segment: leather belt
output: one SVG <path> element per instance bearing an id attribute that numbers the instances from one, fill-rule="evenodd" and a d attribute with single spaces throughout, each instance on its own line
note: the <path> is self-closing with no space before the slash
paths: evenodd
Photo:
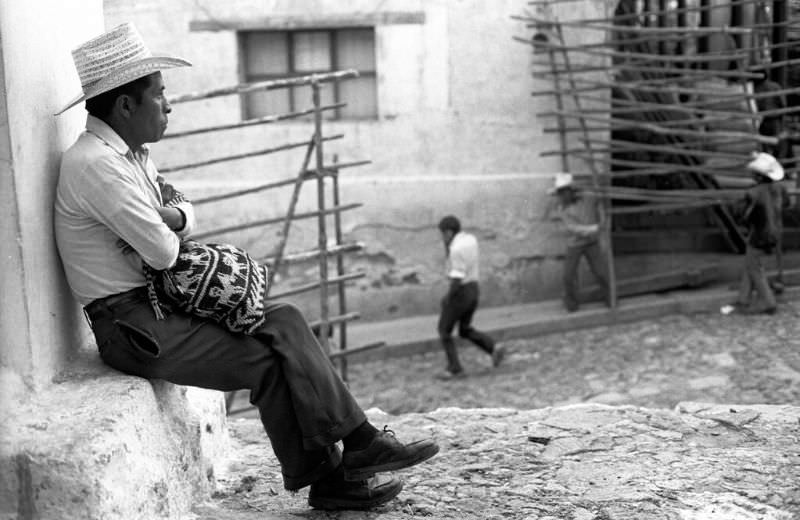
<path id="1" fill-rule="evenodd" d="M 94 300 L 85 306 L 85 311 L 90 317 L 104 309 L 108 309 L 125 303 L 138 302 L 147 300 L 147 287 L 141 286 L 130 290 Z"/>

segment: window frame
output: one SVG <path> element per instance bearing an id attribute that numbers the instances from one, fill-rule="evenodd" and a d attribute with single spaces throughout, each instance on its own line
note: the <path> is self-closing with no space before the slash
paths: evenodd
<path id="1" fill-rule="evenodd" d="M 240 81 L 246 83 L 305 76 L 317 73 L 325 73 L 340 70 L 339 64 L 338 39 L 343 31 L 370 31 L 372 38 L 373 66 L 372 70 L 358 70 L 359 78 L 372 78 L 375 91 L 375 102 L 374 111 L 370 116 L 354 118 L 342 117 L 343 107 L 331 110 L 329 119 L 335 121 L 373 121 L 379 119 L 379 102 L 377 88 L 377 63 L 376 48 L 377 32 L 375 26 L 354 25 L 331 27 L 313 27 L 290 29 L 246 29 L 236 31 L 238 48 Z M 288 72 L 280 74 L 252 74 L 247 69 L 248 57 L 252 47 L 248 45 L 248 35 L 255 33 L 280 33 L 285 36 L 287 46 Z M 295 69 L 296 56 L 295 52 L 297 35 L 301 33 L 324 33 L 328 35 L 329 41 L 328 57 L 330 62 L 330 70 L 304 71 L 300 72 Z M 254 118 L 249 107 L 248 94 L 244 93 L 240 95 L 241 116 L 242 120 Z M 288 98 L 289 102 L 289 112 L 294 112 L 300 110 L 296 96 L 296 89 L 289 88 Z M 333 103 L 341 103 L 339 82 L 335 81 L 329 84 L 333 91 Z"/>

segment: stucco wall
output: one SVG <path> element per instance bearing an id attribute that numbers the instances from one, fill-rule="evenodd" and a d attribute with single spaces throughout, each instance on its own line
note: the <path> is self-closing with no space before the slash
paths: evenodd
<path id="1" fill-rule="evenodd" d="M 551 297 L 559 292 L 558 274 L 563 240 L 551 224 L 540 221 L 547 196 L 545 192 L 560 164 L 558 157 L 539 157 L 539 152 L 558 148 L 557 134 L 543 132 L 554 123 L 537 117 L 535 113 L 552 109 L 551 98 L 530 96 L 533 90 L 551 87 L 549 82 L 531 77 L 531 47 L 513 40 L 513 36 L 530 37 L 533 31 L 511 17 L 526 12 L 527 4 L 518 0 L 488 1 L 479 0 L 432 2 L 395 0 L 379 3 L 381 12 L 424 12 L 424 23 L 376 26 L 376 43 L 379 119 L 372 121 L 326 123 L 326 135 L 345 133 L 344 139 L 324 144 L 327 160 L 372 160 L 369 165 L 342 171 L 342 202 L 363 202 L 361 209 L 343 214 L 346 239 L 366 242 L 366 253 L 348 258 L 350 267 L 364 266 L 370 275 L 351 286 L 352 303 L 366 318 L 435 312 L 444 283 L 442 275 L 443 250 L 435 224 L 447 213 L 459 215 L 465 227 L 481 238 L 485 306 Z M 375 11 L 375 2 L 295 1 L 257 2 L 246 0 L 224 2 L 152 0 L 133 4 L 119 0 L 105 0 L 106 26 L 133 20 L 153 49 L 168 50 L 194 62 L 192 70 L 165 74 L 169 95 L 237 84 L 238 80 L 235 31 L 189 32 L 190 21 L 256 19 L 271 16 L 304 16 L 313 18 Z M 162 142 L 155 146 L 157 161 L 163 167 L 308 139 L 311 129 L 309 123 L 292 122 Z M 169 175 L 191 197 L 294 176 L 301 166 L 303 150 L 268 157 L 225 163 Z M 282 215 L 288 206 L 289 190 L 276 190 L 236 201 L 198 207 L 201 226 L 207 229 L 239 222 Z M 173 105 L 171 131 L 205 126 L 212 122 L 235 121 L 241 116 L 237 97 Z M 257 255 L 270 253 L 277 243 L 277 227 L 214 238 L 245 246 Z M 306 220 L 292 228 L 288 250 L 308 249 L 316 243 L 315 222 Z M 570 2 L 568 7 L 596 17 L 605 10 L 605 2 Z M 314 264 L 294 268 L 286 274 L 294 280 L 315 276 Z M 313 209 L 316 198 L 313 184 L 307 184 L 300 203 L 304 209 Z M 602 33 L 583 35 L 567 34 L 568 39 L 602 37 Z"/>
<path id="2" fill-rule="evenodd" d="M 0 278 L 0 294 L 4 295 L 0 316 L 0 394 L 5 398 L 16 399 L 46 384 L 58 370 L 87 329 L 65 285 L 52 234 L 52 208 L 60 152 L 75 138 L 83 123 L 81 114 L 69 114 L 57 119 L 53 115 L 61 104 L 77 93 L 80 87 L 68 51 L 82 40 L 102 29 L 102 1 L 63 2 L 54 0 L 34 3 L 0 2 L 0 186 L 0 202 L 4 211 L 0 226 L 0 240 L 2 244 L 3 274 Z"/>
<path id="3" fill-rule="evenodd" d="M 81 90 L 69 50 L 103 31 L 103 6 L 100 0 L 45 0 L 33 3 L 0 0 L 0 206 L 4 210 L 0 222 L 0 255 L 2 259 L 0 322 L 0 519 L 69 518 L 174 518 L 185 514 L 196 498 L 205 499 L 214 481 L 214 465 L 227 446 L 222 392 L 191 391 L 170 384 L 126 376 L 101 364 L 84 317 L 66 284 L 52 233 L 53 204 L 61 154 L 85 127 L 85 113 L 76 109 L 57 117 L 53 115 Z"/>

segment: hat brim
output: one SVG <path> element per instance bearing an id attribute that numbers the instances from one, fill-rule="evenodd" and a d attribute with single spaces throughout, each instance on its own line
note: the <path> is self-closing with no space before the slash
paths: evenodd
<path id="1" fill-rule="evenodd" d="M 748 169 L 752 172 L 770 179 L 773 181 L 780 181 L 784 179 L 785 175 L 784 169 L 779 165 L 775 168 L 771 168 L 767 171 L 749 164 L 747 165 Z"/>
<path id="2" fill-rule="evenodd" d="M 569 183 L 569 184 L 562 185 L 557 187 L 552 187 L 548 189 L 547 193 L 551 195 L 555 194 L 560 191 L 567 188 L 573 188 L 573 183 Z"/>
<path id="3" fill-rule="evenodd" d="M 765 175 L 774 181 L 779 181 L 783 180 L 784 176 L 784 172 L 783 169 L 779 169 L 781 170 L 773 170 L 766 174 Z"/>
<path id="4" fill-rule="evenodd" d="M 110 74 L 86 88 L 63 108 L 54 114 L 59 115 L 76 105 L 127 83 L 161 70 L 180 67 L 191 66 L 191 63 L 181 58 L 166 56 L 151 56 L 126 65 L 114 71 Z"/>

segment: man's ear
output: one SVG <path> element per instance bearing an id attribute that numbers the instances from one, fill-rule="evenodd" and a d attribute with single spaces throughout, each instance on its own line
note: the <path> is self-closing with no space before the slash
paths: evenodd
<path id="1" fill-rule="evenodd" d="M 124 117 L 130 117 L 135 110 L 136 103 L 132 96 L 124 94 L 118 96 L 115 102 L 115 106 L 119 114 Z"/>

